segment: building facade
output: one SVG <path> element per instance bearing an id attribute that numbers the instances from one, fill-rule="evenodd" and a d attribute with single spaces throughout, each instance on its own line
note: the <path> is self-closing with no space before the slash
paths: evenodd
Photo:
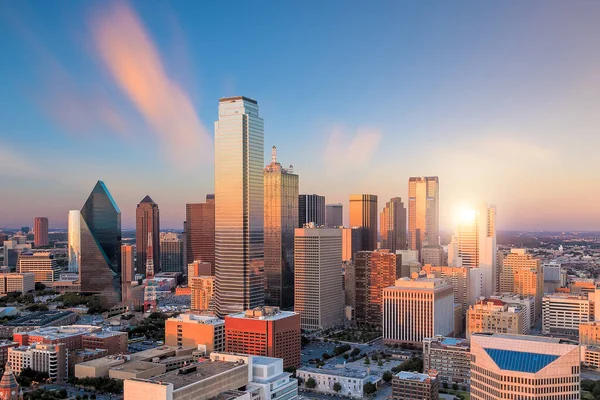
<path id="1" fill-rule="evenodd" d="M 468 340 L 438 336 L 434 338 L 425 338 L 423 341 L 423 354 L 424 372 L 430 374 L 436 374 L 440 383 L 455 384 L 468 387 L 470 384 L 470 344 Z"/>
<path id="2" fill-rule="evenodd" d="M 600 346 L 600 322 L 592 321 L 594 322 L 583 322 L 579 324 L 579 341 L 580 345 L 593 346 Z"/>
<path id="3" fill-rule="evenodd" d="M 325 226 L 329 228 L 338 228 L 343 226 L 343 205 L 340 203 L 336 204 L 326 204 L 326 208 L 325 215 L 326 221 Z"/>
<path id="4" fill-rule="evenodd" d="M 348 228 L 344 227 L 339 229 L 343 230 L 342 231 L 342 261 L 348 261 L 353 260 L 355 255 L 358 251 L 362 251 L 362 236 L 363 232 L 361 227 Z"/>
<path id="5" fill-rule="evenodd" d="M 191 296 L 191 310 L 198 312 L 214 312 L 215 277 L 211 276 L 196 276 L 190 278 Z"/>
<path id="6" fill-rule="evenodd" d="M 522 295 L 530 295 L 534 297 L 535 301 L 535 309 L 534 314 L 535 320 L 541 316 L 543 291 L 544 286 L 543 277 L 543 271 L 541 267 L 541 261 L 535 258 L 524 249 L 511 249 L 511 253 L 506 256 L 502 262 L 502 271 L 500 274 L 500 292 L 505 293 L 512 293 Z"/>
<path id="7" fill-rule="evenodd" d="M 315 194 L 300 194 L 298 198 L 298 227 L 303 228 L 305 224 L 313 223 L 315 226 L 320 227 L 325 225 L 325 197 Z"/>
<path id="8" fill-rule="evenodd" d="M 25 346 L 10 348 L 8 350 L 8 362 L 15 373 L 20 374 L 23 369 L 30 368 L 37 372 L 47 372 L 51 381 L 60 381 L 66 378 L 68 373 L 68 355 L 64 344 L 38 344 L 40 343 L 29 346 Z"/>
<path id="9" fill-rule="evenodd" d="M 580 324 L 589 322 L 594 320 L 594 308 L 595 304 L 585 295 L 580 295 L 565 293 L 556 293 L 552 294 L 547 294 L 543 297 L 542 308 L 542 332 L 546 334 L 557 334 L 578 335 Z"/>
<path id="10" fill-rule="evenodd" d="M 188 264 L 197 261 L 207 262 L 211 263 L 211 275 L 215 275 L 215 196 L 212 194 L 207 194 L 205 203 L 196 203 L 186 204 L 185 241 L 185 248 L 186 250 L 184 263 Z"/>
<path id="11" fill-rule="evenodd" d="M 439 245 L 439 181 L 438 177 L 410 177 L 408 184 L 408 248 L 412 250 L 421 250 L 422 246 L 427 245 Z"/>
<path id="12" fill-rule="evenodd" d="M 380 215 L 380 219 L 381 249 L 387 249 L 394 253 L 398 250 L 403 250 L 407 249 L 407 221 L 406 208 L 400 197 L 394 197 L 388 201 Z"/>
<path id="13" fill-rule="evenodd" d="M 17 263 L 17 272 L 22 273 L 33 273 L 35 277 L 35 282 L 39 282 L 49 286 L 58 278 L 58 266 L 53 254 L 46 252 L 38 252 L 34 253 L 20 253 Z"/>
<path id="14" fill-rule="evenodd" d="M 304 366 L 296 370 L 297 377 L 301 379 L 302 383 L 301 385 L 304 389 L 308 389 L 306 385 L 308 380 L 313 379 L 316 386 L 309 390 L 319 393 L 334 395 L 340 395 L 351 398 L 358 398 L 360 399 L 364 397 L 364 385 L 368 383 L 372 383 L 374 377 L 367 373 L 366 371 L 346 368 L 340 369 L 330 369 L 316 368 L 309 366 Z M 341 388 L 338 393 L 333 389 L 337 382 Z"/>
<path id="15" fill-rule="evenodd" d="M 392 400 L 439 400 L 439 383 L 437 378 L 435 375 L 413 372 L 402 371 L 393 376 L 392 383 Z"/>
<path id="16" fill-rule="evenodd" d="M 14 293 L 16 292 L 24 294 L 31 291 L 35 290 L 35 275 L 32 273 L 0 273 L 0 295 L 5 295 L 9 293 Z"/>
<path id="17" fill-rule="evenodd" d="M 454 302 L 453 287 L 443 279 L 437 278 L 428 278 L 421 276 L 413 279 L 405 278 L 398 279 L 394 286 L 385 288 L 383 292 L 383 341 L 388 344 L 401 343 L 421 344 L 424 338 L 433 337 L 437 335 L 450 336 L 454 333 Z"/>
<path id="18" fill-rule="evenodd" d="M 474 334 L 471 339 L 471 400 L 527 399 L 534 400 L 558 399 L 580 400 L 580 354 L 579 347 L 558 338 L 495 334 Z"/>
<path id="19" fill-rule="evenodd" d="M 265 282 L 265 304 L 291 310 L 293 306 L 294 296 L 294 231 L 298 222 L 298 212 L 299 180 L 298 175 L 294 174 L 292 168 L 283 168 L 277 159 L 276 149 L 273 145 L 272 154 L 272 161 L 264 170 L 264 260 Z"/>
<path id="20" fill-rule="evenodd" d="M 362 232 L 362 243 L 361 250 L 366 251 L 372 251 L 377 249 L 378 237 L 377 221 L 378 213 L 377 196 L 369 194 L 354 194 L 350 196 L 349 202 L 350 216 L 350 227 L 359 227 Z"/>
<path id="21" fill-rule="evenodd" d="M 300 363 L 300 315 L 294 312 L 282 311 L 278 308 L 265 306 L 249 310 L 243 313 L 229 315 L 225 317 L 225 347 L 227 352 L 283 358 L 284 368 L 291 367 L 298 367 Z"/>
<path id="22" fill-rule="evenodd" d="M 311 331 L 325 329 L 341 324 L 343 319 L 342 260 L 342 230 L 334 228 L 296 228 L 295 233 L 294 255 L 295 265 L 295 293 L 294 310 L 300 314 L 302 329 Z"/>
<path id="23" fill-rule="evenodd" d="M 48 217 L 35 217 L 34 222 L 34 245 L 37 249 L 41 246 L 46 246 L 49 244 L 48 235 Z"/>
<path id="24" fill-rule="evenodd" d="M 469 339 L 473 333 L 477 333 L 481 332 L 486 333 L 525 334 L 529 333 L 529 327 L 526 322 L 526 317 L 525 310 L 518 306 L 510 306 L 499 300 L 486 299 L 478 301 L 475 305 L 470 305 L 467 316 L 467 339 Z"/>
<path id="25" fill-rule="evenodd" d="M 225 350 L 225 324 L 223 320 L 213 316 L 190 314 L 181 314 L 178 316 L 167 319 L 165 325 L 165 344 L 168 346 L 203 348 L 206 356 L 215 351 L 220 352 Z"/>
<path id="26" fill-rule="evenodd" d="M 147 263 L 148 249 L 152 249 L 152 259 L 154 267 L 154 275 L 160 271 L 160 263 L 161 259 L 160 252 L 160 217 L 158 204 L 154 202 L 150 196 L 146 195 L 138 204 L 136 208 L 136 248 L 137 252 L 136 267 L 137 271 L 145 271 Z"/>
<path id="27" fill-rule="evenodd" d="M 219 99 L 219 118 L 215 125 L 215 207 L 216 311 L 219 316 L 241 312 L 264 304 L 264 183 L 263 171 L 264 149 L 264 134 L 263 121 L 260 117 L 258 103 L 254 100 L 239 96 Z"/>
<path id="28" fill-rule="evenodd" d="M 356 254 L 354 273 L 355 319 L 358 324 L 367 324 L 372 326 L 381 327 L 382 323 L 383 297 L 383 289 L 390 286 L 393 286 L 396 280 L 396 255 L 387 250 L 378 250 L 376 251 L 363 251 Z"/>
<path id="29" fill-rule="evenodd" d="M 178 234 L 171 232 L 160 234 L 161 260 L 160 258 L 161 271 L 166 272 L 177 272 L 184 273 L 184 263 L 183 243 Z"/>

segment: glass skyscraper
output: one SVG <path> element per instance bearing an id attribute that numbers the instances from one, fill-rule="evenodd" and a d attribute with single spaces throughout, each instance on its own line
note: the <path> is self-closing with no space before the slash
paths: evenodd
<path id="1" fill-rule="evenodd" d="M 432 177 L 413 177 L 409 178 L 408 199 L 408 249 L 421 251 L 422 247 L 428 245 L 439 245 L 439 181 L 437 176 Z"/>
<path id="2" fill-rule="evenodd" d="M 277 161 L 276 148 L 273 146 L 271 163 L 264 170 L 264 236 L 265 304 L 280 307 L 284 309 L 292 309 L 294 301 L 294 232 L 298 219 L 298 208 L 299 176 L 293 173 L 292 166 L 285 168 Z"/>
<path id="3" fill-rule="evenodd" d="M 310 195 L 308 194 L 299 195 L 298 203 L 299 205 L 298 218 L 298 227 L 303 228 L 305 224 L 313 223 L 317 226 L 325 226 L 325 197 L 315 194 Z"/>
<path id="4" fill-rule="evenodd" d="M 80 263 L 78 267 L 82 293 L 93 293 L 100 294 L 108 305 L 121 301 L 121 213 L 110 193 L 102 181 L 98 181 L 80 212 Z"/>
<path id="5" fill-rule="evenodd" d="M 244 311 L 264 304 L 264 180 L 263 173 L 264 151 L 264 129 L 257 102 L 245 97 L 240 96 L 219 99 L 219 117 L 215 124 L 215 244 L 216 288 L 215 299 L 216 313 L 220 316 Z"/>

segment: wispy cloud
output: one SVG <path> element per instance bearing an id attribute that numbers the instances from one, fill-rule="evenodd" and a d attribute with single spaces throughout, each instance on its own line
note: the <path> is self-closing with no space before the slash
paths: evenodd
<path id="1" fill-rule="evenodd" d="M 329 137 L 328 142 L 324 150 L 323 155 L 328 175 L 334 175 L 359 169 L 370 162 L 378 148 L 382 137 L 382 133 L 376 129 L 365 127 L 359 127 L 354 134 L 350 134 L 343 129 L 340 125 L 333 128 Z"/>
<path id="2" fill-rule="evenodd" d="M 210 153 L 212 147 L 209 134 L 197 115 L 189 95 L 180 84 L 169 76 L 157 48 L 152 41 L 144 26 L 133 10 L 124 2 L 116 2 L 99 11 L 94 17 L 92 22 L 94 42 L 101 58 L 117 85 L 137 109 L 161 141 L 161 145 L 166 148 L 171 160 L 182 166 L 195 164 L 198 159 Z"/>
<path id="3" fill-rule="evenodd" d="M 18 178 L 39 176 L 40 172 L 39 166 L 33 162 L 20 152 L 5 143 L 0 147 L 0 176 L 19 177 Z"/>

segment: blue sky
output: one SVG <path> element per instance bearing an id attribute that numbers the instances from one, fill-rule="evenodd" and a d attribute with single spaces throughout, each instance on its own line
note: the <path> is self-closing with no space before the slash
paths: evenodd
<path id="1" fill-rule="evenodd" d="M 163 228 L 181 228 L 186 202 L 202 201 L 213 189 L 212 133 L 220 96 L 243 95 L 257 99 L 265 124 L 266 160 L 271 146 L 276 144 L 282 164 L 293 164 L 300 177 L 300 192 L 325 194 L 328 202 L 347 202 L 349 193 L 379 194 L 380 209 L 390 196 L 406 197 L 408 176 L 439 175 L 441 190 L 441 226 L 452 230 L 457 208 L 485 201 L 497 205 L 500 229 L 600 229 L 600 176 L 598 169 L 600 83 L 597 72 L 600 66 L 600 2 L 497 2 L 463 1 L 456 2 L 332 1 L 323 2 L 259 1 L 100 2 L 46 1 L 2 2 L 0 8 L 0 170 L 0 226 L 30 225 L 35 215 L 48 215 L 51 227 L 65 227 L 68 209 L 79 209 L 98 179 L 104 180 L 122 210 L 124 228 L 133 226 L 135 205 L 148 193 L 160 205 Z"/>

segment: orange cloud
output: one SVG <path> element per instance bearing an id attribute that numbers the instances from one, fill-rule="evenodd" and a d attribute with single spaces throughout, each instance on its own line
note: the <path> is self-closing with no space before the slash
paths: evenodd
<path id="1" fill-rule="evenodd" d="M 158 51 L 146 31 L 142 23 L 131 8 L 124 2 L 115 2 L 95 17 L 93 21 L 93 38 L 101 58 L 117 85 L 142 115 L 148 124 L 162 141 L 172 160 L 183 166 L 195 164 L 198 159 L 210 153 L 212 148 L 210 136 L 198 117 L 188 94 L 180 85 L 168 76 Z"/>

